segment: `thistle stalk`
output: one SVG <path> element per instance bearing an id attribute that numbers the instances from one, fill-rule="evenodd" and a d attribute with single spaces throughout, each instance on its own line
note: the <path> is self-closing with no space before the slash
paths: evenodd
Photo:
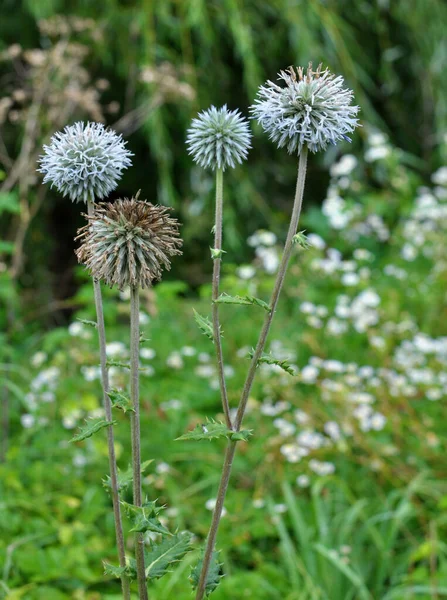
<path id="1" fill-rule="evenodd" d="M 216 171 L 216 196 L 215 215 L 213 261 L 212 296 L 212 314 L 214 342 L 216 354 L 218 375 L 222 404 L 225 419 L 228 429 L 232 428 L 229 403 L 225 380 L 223 356 L 222 351 L 221 334 L 219 318 L 219 305 L 216 301 L 219 296 L 220 270 L 221 266 L 222 244 L 223 197 L 223 170 L 219 167 Z"/>
<path id="2" fill-rule="evenodd" d="M 307 164 L 308 149 L 305 145 L 301 151 L 299 158 L 298 172 L 294 202 L 289 229 L 270 301 L 270 310 L 266 315 L 250 365 L 243 389 L 234 425 L 235 432 L 240 430 L 259 360 L 263 352 L 273 319 L 284 282 L 293 246 L 293 238 L 297 230 L 302 204 Z M 202 600 L 205 593 L 208 573 L 214 549 L 226 494 L 230 478 L 237 442 L 230 440 L 227 445 L 221 478 L 209 533 L 207 539 L 199 581 L 196 594 L 196 600 Z"/>
<path id="3" fill-rule="evenodd" d="M 120 567 L 126 567 L 125 546 L 121 515 L 118 486 L 117 470 L 113 426 L 112 425 L 107 428 L 107 438 L 112 501 L 114 517 L 117 548 Z M 92 276 L 97 320 L 97 326 L 99 342 L 101 377 L 103 392 L 103 403 L 107 422 L 112 420 L 112 409 L 110 399 L 108 395 L 109 389 L 109 382 L 108 371 L 106 363 L 106 340 L 103 307 L 100 283 L 95 277 Z M 130 583 L 127 575 L 121 575 L 121 581 L 123 596 L 124 600 L 130 600 Z M 88 200 L 88 214 L 92 217 L 94 210 L 94 205 L 92 200 Z"/>
<path id="4" fill-rule="evenodd" d="M 137 285 L 132 285 L 130 289 L 131 292 L 130 303 L 131 312 L 130 317 L 130 381 L 131 399 L 134 411 L 130 414 L 131 424 L 132 461 L 133 477 L 133 504 L 138 507 L 142 506 L 141 472 L 140 423 L 139 388 L 139 346 L 140 342 L 139 319 L 139 297 Z M 143 534 L 137 532 L 135 535 L 135 553 L 139 598 L 142 600 L 147 600 L 148 596 L 146 582 L 144 556 L 144 543 Z"/>

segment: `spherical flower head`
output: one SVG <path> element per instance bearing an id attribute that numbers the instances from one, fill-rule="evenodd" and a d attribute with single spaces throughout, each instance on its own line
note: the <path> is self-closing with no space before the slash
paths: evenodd
<path id="1" fill-rule="evenodd" d="M 85 123 L 79 122 L 66 127 L 63 132 L 58 132 L 53 136 L 49 145 L 44 145 L 44 153 L 39 159 L 40 167 L 39 171 L 45 174 L 44 183 L 49 182 L 56 187 L 58 191 L 75 202 L 83 202 L 100 200 L 108 196 L 110 192 L 116 188 L 123 170 L 131 165 L 130 157 L 132 153 L 125 148 L 125 143 L 120 135 L 98 123 Z"/>
<path id="2" fill-rule="evenodd" d="M 251 135 L 248 120 L 240 114 L 238 110 L 230 111 L 225 105 L 219 109 L 213 106 L 209 109 L 201 113 L 193 120 L 187 135 L 188 152 L 201 167 L 224 170 L 228 167 L 234 168 L 237 163 L 241 164 L 246 158 L 250 147 Z"/>
<path id="3" fill-rule="evenodd" d="M 344 87 L 344 79 L 340 76 L 335 76 L 327 69 L 321 71 L 321 65 L 314 72 L 310 62 L 306 73 L 300 66 L 296 70 L 292 67 L 279 73 L 279 77 L 286 85 L 281 86 L 269 81 L 259 89 L 257 99 L 251 109 L 252 115 L 261 125 L 270 138 L 280 148 L 286 146 L 289 153 L 300 154 L 303 146 L 307 146 L 311 152 L 325 150 L 329 144 L 335 144 L 342 139 L 351 141 L 348 136 L 358 125 L 357 113 L 360 107 L 351 105 L 353 98 L 353 91 Z"/>
<path id="4" fill-rule="evenodd" d="M 95 279 L 103 281 L 111 287 L 116 286 L 120 289 L 129 286 L 149 287 L 153 281 L 161 278 L 163 269 L 170 269 L 170 257 L 181 253 L 180 249 L 182 242 L 179 236 L 179 222 L 171 217 L 169 208 L 133 198 L 118 200 L 112 203 L 101 203 L 96 206 L 93 215 L 88 217 L 88 224 L 78 231 L 78 236 L 83 242 L 76 252 L 79 262 L 85 265 Z"/>

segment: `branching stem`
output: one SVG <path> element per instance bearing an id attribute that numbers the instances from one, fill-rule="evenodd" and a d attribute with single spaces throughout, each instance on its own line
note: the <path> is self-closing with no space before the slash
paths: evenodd
<path id="1" fill-rule="evenodd" d="M 276 309 L 284 281 L 293 246 L 293 237 L 296 233 L 301 211 L 306 173 L 308 149 L 304 147 L 300 155 L 295 197 L 288 233 L 270 302 L 270 311 L 266 315 L 251 362 L 240 400 L 234 426 L 235 431 L 240 430 L 247 403 L 257 368 L 259 359 L 263 352 Z M 206 544 L 201 573 L 197 589 L 196 600 L 202 600 L 205 594 L 207 577 L 215 545 L 216 538 L 230 477 L 237 442 L 230 440 L 227 445 L 224 462 L 216 503 Z"/>
<path id="2" fill-rule="evenodd" d="M 114 516 L 117 547 L 120 567 L 126 567 L 125 546 L 120 507 L 115 449 L 113 425 L 106 428 L 107 432 L 108 451 L 111 486 L 111 492 Z M 97 319 L 97 326 L 99 342 L 100 356 L 101 377 L 103 390 L 103 404 L 107 421 L 112 421 L 112 409 L 110 399 L 108 395 L 109 389 L 109 379 L 107 366 L 105 326 L 101 290 L 99 281 L 93 278 L 94 295 Z M 123 596 L 124 600 L 130 600 L 130 583 L 128 578 L 123 575 L 121 579 Z M 94 208 L 93 201 L 88 200 L 88 212 L 89 216 L 93 216 Z"/>

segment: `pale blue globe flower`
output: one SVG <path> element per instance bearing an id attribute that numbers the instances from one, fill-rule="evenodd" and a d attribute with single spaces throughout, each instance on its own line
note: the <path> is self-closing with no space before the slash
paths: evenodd
<path id="1" fill-rule="evenodd" d="M 193 160 L 202 167 L 207 168 L 224 170 L 228 167 L 234 168 L 237 163 L 241 164 L 246 158 L 250 148 L 251 136 L 248 120 L 240 114 L 238 110 L 230 111 L 225 105 L 219 109 L 213 106 L 209 109 L 200 113 L 197 118 L 193 119 L 191 126 L 187 134 L 188 153 L 193 156 Z"/>
<path id="2" fill-rule="evenodd" d="M 54 134 L 49 145 L 44 145 L 44 153 L 39 159 L 40 167 L 39 172 L 44 173 L 44 183 L 50 182 L 60 192 L 75 202 L 83 202 L 100 200 L 108 196 L 116 187 L 124 169 L 130 166 L 132 153 L 125 148 L 125 143 L 120 135 L 98 123 L 86 123 L 78 122 L 71 126 L 67 126 L 64 131 Z"/>
<path id="3" fill-rule="evenodd" d="M 357 115 L 359 111 L 359 106 L 352 106 L 353 91 L 344 87 L 344 80 L 342 76 L 335 76 L 327 69 L 321 71 L 321 65 L 313 72 L 311 62 L 306 72 L 300 66 L 296 70 L 292 67 L 279 73 L 279 79 L 283 80 L 285 87 L 269 81 L 259 89 L 257 99 L 250 110 L 254 118 L 258 121 L 270 138 L 279 148 L 286 147 L 289 153 L 300 154 L 303 146 L 307 146 L 311 152 L 325 150 L 329 144 L 335 144 L 342 139 L 351 141 L 348 135 L 353 132 L 358 125 Z"/>

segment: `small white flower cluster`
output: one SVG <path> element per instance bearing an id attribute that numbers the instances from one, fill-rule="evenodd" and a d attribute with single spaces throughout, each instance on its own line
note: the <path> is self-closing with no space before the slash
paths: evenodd
<path id="1" fill-rule="evenodd" d="M 68 196 L 73 202 L 83 202 L 99 200 L 108 196 L 116 187 L 123 170 L 130 166 L 132 153 L 126 148 L 121 136 L 112 131 L 107 129 L 100 123 L 86 123 L 78 122 L 71 126 L 67 126 L 63 132 L 58 132 L 53 136 L 49 145 L 44 145 L 44 153 L 39 159 L 40 167 L 39 171 L 45 175 L 44 183 L 49 182 L 64 196 Z"/>

